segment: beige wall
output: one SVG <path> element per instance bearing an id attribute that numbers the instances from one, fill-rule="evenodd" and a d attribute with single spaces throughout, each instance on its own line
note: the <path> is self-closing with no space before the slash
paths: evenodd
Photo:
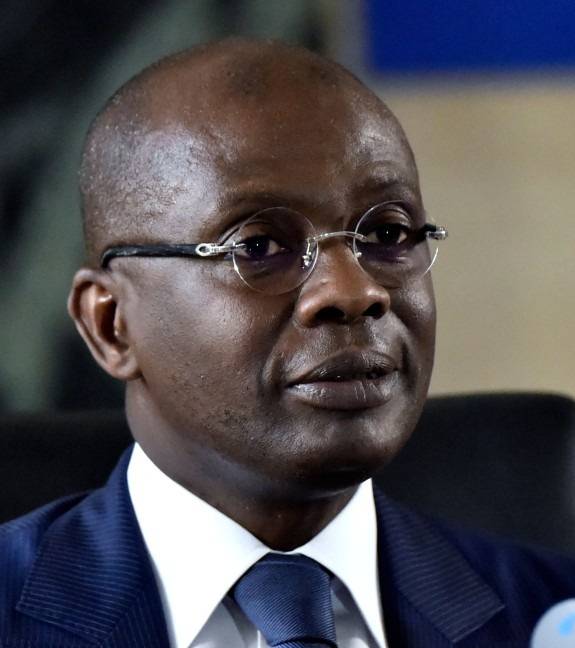
<path id="1" fill-rule="evenodd" d="M 434 274 L 439 310 L 438 351 L 432 391 L 436 393 L 500 389 L 529 389 L 557 391 L 575 396 L 575 84 L 573 78 L 548 80 L 500 79 L 495 83 L 480 80 L 434 84 L 429 81 L 381 85 L 381 94 L 403 122 L 418 159 L 426 205 L 432 219 L 449 227 L 450 237 L 442 246 Z"/>

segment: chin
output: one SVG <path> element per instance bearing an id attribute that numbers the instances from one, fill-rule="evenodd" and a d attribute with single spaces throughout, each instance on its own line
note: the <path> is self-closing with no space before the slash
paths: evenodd
<path id="1" fill-rule="evenodd" d="M 357 485 L 373 476 L 388 464 L 399 452 L 411 435 L 411 425 L 408 430 L 403 426 L 384 424 L 377 424 L 373 421 L 362 420 L 356 412 L 354 417 L 347 421 L 333 422 L 311 441 L 307 438 L 305 444 L 302 442 L 296 455 L 287 456 L 282 463 L 288 472 L 283 475 L 301 486 L 315 490 L 318 494 L 346 489 Z"/>
<path id="2" fill-rule="evenodd" d="M 332 495 L 355 487 L 373 476 L 378 471 L 364 465 L 348 465 L 346 466 L 330 466 L 320 473 L 306 475 L 305 484 L 308 489 L 312 490 L 319 495 Z"/>

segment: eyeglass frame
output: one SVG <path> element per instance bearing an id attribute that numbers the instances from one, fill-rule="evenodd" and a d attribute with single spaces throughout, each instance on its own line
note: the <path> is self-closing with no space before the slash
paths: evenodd
<path id="1" fill-rule="evenodd" d="M 201 242 L 184 244 L 142 244 L 113 246 L 105 250 L 100 257 L 100 269 L 107 269 L 111 261 L 115 258 L 137 257 L 154 258 L 214 258 L 231 253 L 246 246 L 246 244 L 234 242 L 223 244 Z M 314 267 L 309 267 L 313 262 L 314 266 L 319 254 L 314 254 L 313 260 L 311 254 L 314 247 L 319 250 L 319 243 L 337 237 L 345 237 L 368 243 L 369 239 L 364 235 L 356 231 L 341 230 L 341 231 L 320 233 L 307 238 L 302 242 L 306 244 L 306 252 L 302 257 L 305 269 L 308 273 L 301 283 L 296 285 L 293 290 L 307 280 L 313 271 Z M 448 236 L 448 232 L 445 227 L 426 222 L 422 227 L 412 231 L 411 235 L 415 245 L 428 239 L 439 240 L 445 240 Z M 357 228 L 368 213 L 375 209 L 388 204 L 399 206 L 398 203 L 391 201 L 377 204 L 366 211 L 358 221 Z M 246 220 L 244 224 L 269 209 L 290 209 L 283 207 L 276 207 L 258 211 Z M 234 268 L 241 279 L 253 290 L 258 290 L 244 280 L 235 263 Z M 434 263 L 437 254 L 437 250 L 429 266 L 423 274 L 427 273 Z M 354 256 L 358 259 L 362 252 L 355 252 Z M 304 215 L 297 213 L 308 221 Z"/>

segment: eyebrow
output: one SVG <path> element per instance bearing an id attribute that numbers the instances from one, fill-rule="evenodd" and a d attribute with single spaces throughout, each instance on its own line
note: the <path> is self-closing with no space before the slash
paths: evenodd
<path id="1" fill-rule="evenodd" d="M 286 207 L 305 213 L 309 210 L 321 208 L 327 201 L 319 198 L 313 190 L 309 191 L 295 190 L 288 188 L 270 186 L 269 189 L 239 185 L 239 187 L 229 187 L 221 198 L 220 209 L 227 215 L 221 224 L 227 230 L 233 227 L 254 212 L 270 207 Z M 413 200 L 419 196 L 417 177 L 410 178 L 393 164 L 385 160 L 380 160 L 375 166 L 368 164 L 362 166 L 371 167 L 371 172 L 358 182 L 356 186 L 352 186 L 350 193 L 353 200 L 359 202 L 359 197 L 363 194 L 372 194 L 379 193 L 384 198 L 385 193 L 396 191 L 398 199 Z"/>
<path id="2" fill-rule="evenodd" d="M 358 186 L 358 190 L 384 189 L 403 188 L 407 188 L 414 192 L 418 192 L 418 178 L 416 172 L 411 178 L 400 169 L 389 161 L 380 160 L 373 169 L 373 164 L 366 164 L 361 166 L 368 166 L 372 167 L 372 173 L 369 173 Z"/>
<path id="3" fill-rule="evenodd" d="M 263 190 L 239 189 L 232 188 L 224 194 L 222 206 L 233 209 L 245 205 L 251 204 L 275 206 L 302 207 L 310 206 L 319 207 L 327 201 L 318 199 L 317 194 L 310 195 L 306 192 L 274 189 Z M 407 189 L 414 193 L 418 191 L 417 181 L 407 177 L 399 171 L 388 172 L 384 173 L 375 173 L 369 176 L 352 188 L 352 194 L 360 194 L 366 191 L 387 191 L 395 189 Z"/>
<path id="4" fill-rule="evenodd" d="M 312 205 L 321 205 L 321 201 L 317 200 L 310 200 L 311 197 L 300 191 L 279 190 L 263 190 L 233 189 L 226 193 L 223 199 L 222 206 L 234 211 L 252 205 L 259 208 L 267 206 L 271 207 L 282 206 L 297 208 Z"/>

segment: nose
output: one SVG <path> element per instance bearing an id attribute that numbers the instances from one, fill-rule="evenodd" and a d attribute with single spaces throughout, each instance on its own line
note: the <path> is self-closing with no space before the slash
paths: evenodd
<path id="1" fill-rule="evenodd" d="M 379 319 L 390 309 L 390 293 L 361 268 L 348 245 L 341 241 L 334 240 L 322 244 L 316 266 L 312 274 L 302 286 L 295 309 L 296 320 L 304 327 L 313 327 L 325 323 L 351 324 L 366 318 Z"/>

